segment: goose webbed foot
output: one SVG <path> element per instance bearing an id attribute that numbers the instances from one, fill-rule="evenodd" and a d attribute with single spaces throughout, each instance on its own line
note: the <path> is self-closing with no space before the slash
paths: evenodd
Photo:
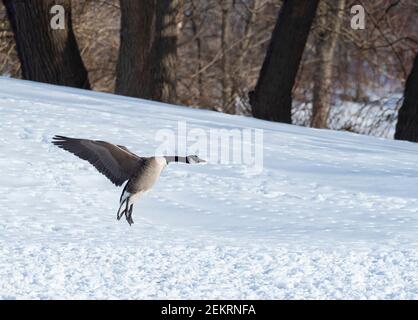
<path id="1" fill-rule="evenodd" d="M 121 204 L 117 213 L 117 220 L 120 220 L 123 216 L 124 214 L 128 219 L 128 214 L 129 198 L 126 198 Z M 124 208 L 123 210 L 121 209 Z"/>
<path id="2" fill-rule="evenodd" d="M 126 210 L 121 211 L 119 210 L 117 214 L 117 220 L 120 220 L 124 214 L 125 214 Z"/>
<path id="3" fill-rule="evenodd" d="M 131 225 L 134 223 L 134 222 L 132 218 L 133 204 L 130 204 L 129 202 L 129 198 L 126 198 L 121 204 L 117 213 L 117 220 L 120 220 L 125 214 L 126 219 L 130 226 Z M 123 211 L 122 209 L 123 207 Z"/>
<path id="4" fill-rule="evenodd" d="M 134 223 L 134 222 L 132 218 L 133 205 L 134 204 L 130 205 L 129 211 L 126 212 L 126 219 L 130 226 L 131 225 Z"/>

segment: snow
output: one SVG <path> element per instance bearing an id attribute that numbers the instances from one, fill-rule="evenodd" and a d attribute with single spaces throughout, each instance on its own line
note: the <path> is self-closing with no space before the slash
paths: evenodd
<path id="1" fill-rule="evenodd" d="M 0 77 L 0 291 L 1 299 L 68 299 L 132 299 L 199 298 L 216 299 L 418 299 L 418 144 L 328 130 L 318 130 L 129 98 Z M 117 221 L 116 214 L 122 189 L 114 186 L 88 163 L 52 145 L 50 141 L 54 134 L 106 140 L 127 146 L 140 155 L 153 155 L 161 142 L 155 140 L 157 131 L 163 129 L 177 130 L 178 121 L 187 122 L 188 129 L 263 129 L 263 170 L 257 174 L 246 165 L 211 161 L 204 165 L 169 164 L 156 185 L 135 204 L 133 214 L 134 224 L 131 228 L 125 220 Z"/>
<path id="2" fill-rule="evenodd" d="M 398 112 L 403 102 L 403 93 L 392 93 L 384 95 L 378 98 L 369 92 L 368 96 L 374 99 L 370 101 L 361 103 L 359 102 L 344 101 L 340 99 L 334 99 L 336 100 L 330 111 L 328 127 L 334 130 L 343 130 L 352 132 L 380 137 L 393 139 L 395 132 Z M 292 120 L 294 124 L 305 126 L 310 126 L 310 122 L 312 111 L 312 103 L 303 103 L 295 101 L 293 106 L 292 113 Z"/>

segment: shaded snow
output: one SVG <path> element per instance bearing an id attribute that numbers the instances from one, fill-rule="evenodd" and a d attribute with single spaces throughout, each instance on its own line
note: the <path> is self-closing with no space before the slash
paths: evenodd
<path id="1" fill-rule="evenodd" d="M 328 124 L 329 128 L 335 130 L 343 130 L 363 134 L 392 139 L 395 133 L 398 111 L 401 106 L 403 99 L 403 95 L 398 93 L 393 93 L 386 96 L 376 97 L 369 93 L 368 95 L 375 99 L 367 102 L 362 103 L 338 100 L 331 108 Z M 292 120 L 294 124 L 310 127 L 310 122 L 312 111 L 312 103 L 301 103 L 295 102 L 292 111 Z"/>
<path id="2" fill-rule="evenodd" d="M 342 132 L 312 129 L 211 112 L 92 92 L 9 79 L 0 78 L 0 236 L 0 298 L 270 298 L 418 298 L 418 198 L 418 145 Z M 121 188 L 117 189 L 86 162 L 53 146 L 50 141 L 54 134 L 107 140 L 125 145 L 141 155 L 152 155 L 160 143 L 154 140 L 157 129 L 176 128 L 178 120 L 186 121 L 189 127 L 207 130 L 214 128 L 258 128 L 264 130 L 264 171 L 256 176 L 243 165 L 209 163 L 203 166 L 170 165 L 152 190 L 136 203 L 133 216 L 135 223 L 131 228 L 125 221 L 115 221 Z"/>

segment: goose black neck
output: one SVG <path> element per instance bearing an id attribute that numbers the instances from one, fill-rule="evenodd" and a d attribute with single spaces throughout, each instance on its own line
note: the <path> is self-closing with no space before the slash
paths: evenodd
<path id="1" fill-rule="evenodd" d="M 169 163 L 173 162 L 188 163 L 186 164 L 190 163 L 188 157 L 176 156 L 165 156 L 165 158 L 168 164 Z"/>

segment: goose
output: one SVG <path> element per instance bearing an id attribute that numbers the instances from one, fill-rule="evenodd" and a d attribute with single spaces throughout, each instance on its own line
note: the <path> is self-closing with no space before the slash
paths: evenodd
<path id="1" fill-rule="evenodd" d="M 120 145 L 116 145 L 106 141 L 72 138 L 58 135 L 54 135 L 52 142 L 53 144 L 65 150 L 70 152 L 93 165 L 97 170 L 108 178 L 111 182 L 117 186 L 122 186 L 125 181 L 127 181 L 120 197 L 120 205 L 117 214 L 117 220 L 119 220 L 125 215 L 126 219 L 130 226 L 134 223 L 132 216 L 133 205 L 141 195 L 151 189 L 159 177 L 163 169 L 170 163 L 184 163 L 189 164 L 202 163 L 207 162 L 196 155 L 180 156 L 165 156 L 141 157 L 130 151 L 127 147 Z"/>

